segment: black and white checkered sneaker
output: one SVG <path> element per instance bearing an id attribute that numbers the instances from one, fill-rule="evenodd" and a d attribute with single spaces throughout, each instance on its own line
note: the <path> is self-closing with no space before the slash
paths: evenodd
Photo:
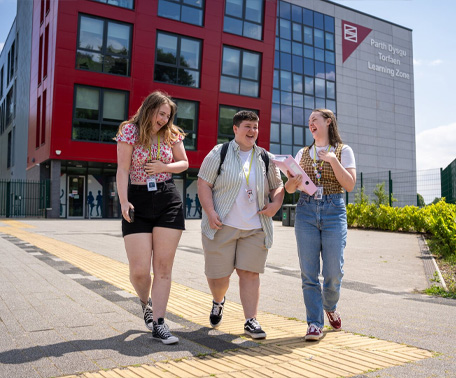
<path id="1" fill-rule="evenodd" d="M 152 337 L 156 340 L 162 341 L 162 343 L 167 344 L 173 344 L 178 342 L 179 341 L 178 337 L 174 336 L 170 333 L 168 325 L 165 323 L 163 318 L 158 318 L 157 322 L 153 321 L 154 327 Z"/>
<path id="2" fill-rule="evenodd" d="M 213 300 L 213 304 L 212 309 L 210 315 L 210 323 L 213 328 L 217 328 L 221 325 L 225 301 L 225 297 L 221 303 L 214 302 Z"/>
<path id="3" fill-rule="evenodd" d="M 266 338 L 266 334 L 262 329 L 259 323 L 256 319 L 257 318 L 250 318 L 249 320 L 248 318 L 244 325 L 244 333 L 250 336 L 254 339 L 261 339 Z"/>
<path id="4" fill-rule="evenodd" d="M 153 326 L 153 316 L 152 303 L 151 298 L 149 298 L 147 304 L 144 304 L 141 300 L 140 302 L 142 307 L 144 320 L 145 322 L 146 327 L 151 331 L 153 331 L 154 327 Z"/>

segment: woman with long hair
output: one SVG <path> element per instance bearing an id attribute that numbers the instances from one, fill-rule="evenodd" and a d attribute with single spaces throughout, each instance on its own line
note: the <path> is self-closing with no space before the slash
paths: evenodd
<path id="1" fill-rule="evenodd" d="M 312 196 L 302 191 L 296 207 L 295 229 L 301 272 L 303 293 L 306 310 L 308 327 L 305 340 L 318 340 L 323 336 L 324 316 L 325 311 L 333 330 L 341 330 L 341 315 L 336 309 L 339 300 L 343 271 L 343 252 L 346 244 L 347 228 L 346 211 L 343 195 L 344 189 L 349 192 L 353 190 L 356 182 L 356 166 L 353 151 L 349 146 L 343 144 L 338 129 L 336 118 L 333 112 L 327 109 L 316 109 L 310 114 L 309 125 L 314 141 L 310 146 L 302 148 L 295 157 L 296 161 L 317 186 L 317 191 Z M 288 193 L 294 193 L 301 182 L 301 174 L 293 177 L 288 173 L 288 180 L 285 187 Z M 320 270 L 320 257 L 322 261 L 323 289 L 319 280 Z"/>
<path id="2" fill-rule="evenodd" d="M 122 231 L 127 255 L 129 262 L 130 280 L 139 297 L 146 327 L 152 331 L 153 338 L 161 341 L 165 344 L 178 343 L 178 338 L 171 334 L 164 319 L 171 286 L 171 273 L 176 250 L 183 230 L 185 229 L 182 199 L 172 179 L 172 174 L 185 171 L 189 166 L 183 142 L 184 132 L 173 124 L 177 108 L 169 96 L 156 90 L 147 97 L 134 116 L 120 125 L 116 138 L 118 163 L 117 174 L 117 187 L 122 213 Z M 150 273 L 152 265 L 153 283 Z"/>

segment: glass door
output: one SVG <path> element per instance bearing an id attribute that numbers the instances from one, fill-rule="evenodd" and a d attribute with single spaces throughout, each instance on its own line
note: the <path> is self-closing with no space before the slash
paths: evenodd
<path id="1" fill-rule="evenodd" d="M 85 176 L 74 176 L 68 175 L 68 202 L 67 200 L 68 207 L 68 218 L 83 218 L 85 214 L 84 215 L 85 192 L 84 194 L 85 182 Z"/>

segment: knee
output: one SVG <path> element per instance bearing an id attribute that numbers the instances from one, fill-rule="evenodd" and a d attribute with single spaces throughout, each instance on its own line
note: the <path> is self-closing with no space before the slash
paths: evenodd
<path id="1" fill-rule="evenodd" d="M 161 261 L 154 264 L 153 270 L 154 276 L 160 279 L 171 279 L 172 269 L 172 262 L 171 264 L 165 261 Z"/>
<path id="2" fill-rule="evenodd" d="M 238 275 L 241 280 L 254 281 L 259 279 L 259 273 L 247 271 L 239 269 L 236 269 L 236 271 Z"/>
<path id="3" fill-rule="evenodd" d="M 150 278 L 150 272 L 146 271 L 148 270 L 141 269 L 137 269 L 131 268 L 130 271 L 130 281 L 132 282 L 136 282 L 146 280 Z"/>

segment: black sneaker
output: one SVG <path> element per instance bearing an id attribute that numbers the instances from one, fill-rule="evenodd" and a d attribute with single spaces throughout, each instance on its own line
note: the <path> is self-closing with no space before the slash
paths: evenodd
<path id="1" fill-rule="evenodd" d="M 161 343 L 168 344 L 173 344 L 178 342 L 179 341 L 178 337 L 174 336 L 170 333 L 168 325 L 165 323 L 163 318 L 159 318 L 157 322 L 154 321 L 153 324 L 154 326 L 152 336 L 155 340 L 159 340 L 163 342 Z"/>
<path id="2" fill-rule="evenodd" d="M 213 300 L 213 304 L 210 316 L 210 323 L 213 328 L 217 328 L 221 325 L 223 314 L 224 305 L 225 301 L 225 296 L 223 300 L 220 304 L 214 301 Z"/>
<path id="3" fill-rule="evenodd" d="M 141 301 L 140 301 L 142 308 L 143 311 L 143 315 L 146 327 L 151 331 L 153 331 L 154 327 L 153 326 L 153 317 L 152 302 L 150 297 L 147 304 L 145 304 Z"/>
<path id="4" fill-rule="evenodd" d="M 251 318 L 246 321 L 244 325 L 244 333 L 250 336 L 254 339 L 261 339 L 266 338 L 266 334 L 262 329 L 259 323 L 256 319 L 257 318 Z"/>

